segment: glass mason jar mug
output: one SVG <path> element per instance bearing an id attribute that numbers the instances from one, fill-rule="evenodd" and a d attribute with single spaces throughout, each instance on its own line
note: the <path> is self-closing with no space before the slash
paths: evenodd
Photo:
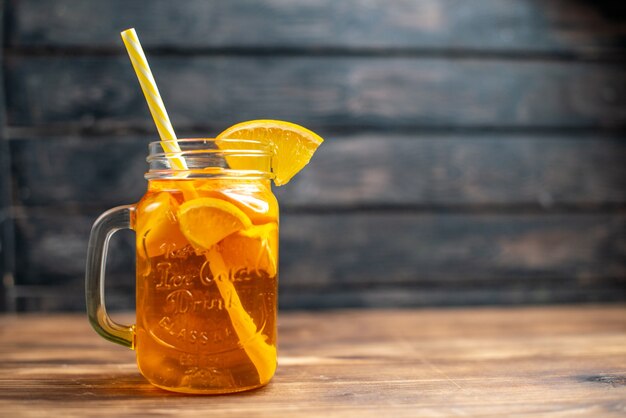
<path id="1" fill-rule="evenodd" d="M 271 151 L 260 142 L 248 140 L 190 139 L 177 141 L 182 152 L 173 154 L 164 153 L 160 142 L 150 143 L 149 152 L 148 190 L 138 204 L 118 207 L 105 212 L 94 224 L 89 241 L 86 275 L 86 295 L 88 316 L 93 327 L 104 338 L 136 350 L 138 366 L 142 374 L 154 385 L 169 390 L 190 393 L 225 393 L 247 390 L 267 384 L 276 369 L 276 334 L 278 235 L 278 203 L 271 190 Z M 116 323 L 107 314 L 104 302 L 104 275 L 108 242 L 114 232 L 125 227 L 136 231 L 136 325 L 128 326 Z M 186 170 L 173 169 L 176 158 Z"/>

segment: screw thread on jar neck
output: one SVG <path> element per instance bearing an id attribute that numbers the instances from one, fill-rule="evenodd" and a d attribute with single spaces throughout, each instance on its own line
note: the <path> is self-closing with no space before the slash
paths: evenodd
<path id="1" fill-rule="evenodd" d="M 268 145 L 258 140 L 231 139 L 194 138 L 195 139 L 177 139 L 181 152 L 164 152 L 161 140 L 149 143 L 149 154 L 147 158 L 149 169 L 145 175 L 147 180 L 162 179 L 211 178 L 249 178 L 272 179 L 271 166 L 272 153 Z M 185 159 L 187 170 L 175 169 L 170 162 L 175 157 L 181 157 Z"/>

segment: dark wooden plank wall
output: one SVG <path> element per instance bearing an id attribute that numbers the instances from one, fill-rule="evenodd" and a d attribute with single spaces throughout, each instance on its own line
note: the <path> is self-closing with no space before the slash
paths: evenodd
<path id="1" fill-rule="evenodd" d="M 91 222 L 107 207 L 136 201 L 146 187 L 142 177 L 147 142 L 154 138 L 154 128 L 119 37 L 119 30 L 135 25 L 148 52 L 151 65 L 179 135 L 212 135 L 239 120 L 270 117 L 292 120 L 320 131 L 327 139 L 310 166 L 285 187 L 276 191 L 281 203 L 281 303 L 282 307 L 415 306 L 626 300 L 626 98 L 624 6 L 619 2 L 514 0 L 280 1 L 183 2 L 157 1 L 14 0 L 5 3 L 4 81 L 6 107 L 4 171 L 10 157 L 10 185 L 15 261 L 5 284 L 11 305 L 23 310 L 81 309 L 85 246 Z M 133 305 L 133 234 L 116 235 L 110 257 L 108 303 L 119 309 Z"/>
<path id="2" fill-rule="evenodd" d="M 8 141 L 4 137 L 4 129 L 0 129 L 0 279 L 2 283 L 0 285 L 0 312 L 7 309 L 6 303 L 9 298 L 6 292 L 7 288 L 6 284 L 11 285 L 13 278 L 12 274 L 13 270 L 12 261 L 13 238 L 11 234 L 13 224 L 10 215 L 10 183 L 11 178 Z M 0 127 L 5 127 L 5 119 L 4 86 L 0 83 Z M 3 58 L 0 54 L 0 80 L 4 79 L 3 74 Z M 4 8 L 0 7 L 0 21 L 4 21 Z M 3 39 L 3 33 L 0 33 L 0 40 Z M 0 6 L 3 6 L 1 1 Z"/>

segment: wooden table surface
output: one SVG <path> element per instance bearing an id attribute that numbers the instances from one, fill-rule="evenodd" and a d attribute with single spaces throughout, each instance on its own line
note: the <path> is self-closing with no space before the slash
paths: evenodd
<path id="1" fill-rule="evenodd" d="M 622 305 L 553 307 L 449 309 L 443 310 L 355 310 L 324 312 L 281 312 L 279 323 L 279 368 L 273 381 L 265 388 L 235 395 L 197 396 L 165 392 L 146 383 L 136 368 L 133 352 L 100 339 L 90 328 L 84 315 L 42 315 L 0 316 L 0 416 L 104 416 L 108 417 L 157 415 L 162 416 L 284 416 L 345 417 L 382 416 L 623 416 L 626 412 L 626 306 Z"/>

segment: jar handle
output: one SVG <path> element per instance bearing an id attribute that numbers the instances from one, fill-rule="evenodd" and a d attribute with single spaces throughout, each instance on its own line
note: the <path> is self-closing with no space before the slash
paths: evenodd
<path id="1" fill-rule="evenodd" d="M 134 205 L 118 206 L 104 213 L 94 222 L 89 239 L 87 254 L 85 284 L 86 304 L 89 321 L 96 332 L 104 338 L 115 343 L 134 349 L 135 325 L 128 326 L 116 323 L 111 319 L 107 313 L 104 301 L 104 282 L 106 262 L 109 242 L 112 235 L 120 229 L 132 229 L 131 220 L 134 210 Z"/>

